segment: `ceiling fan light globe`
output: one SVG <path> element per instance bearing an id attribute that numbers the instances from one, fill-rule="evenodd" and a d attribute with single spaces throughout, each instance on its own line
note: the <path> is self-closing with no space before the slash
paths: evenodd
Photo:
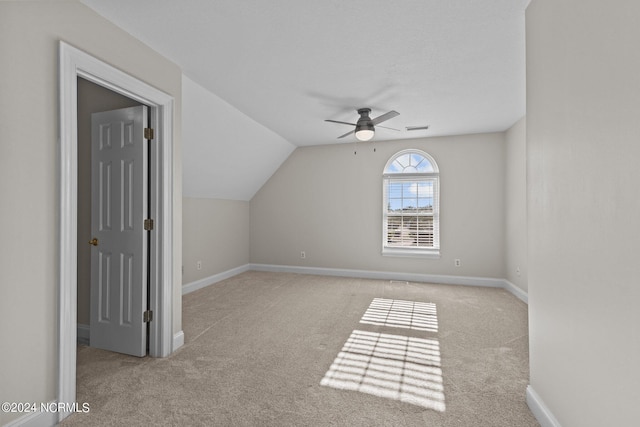
<path id="1" fill-rule="evenodd" d="M 372 139 L 375 133 L 374 130 L 368 129 L 361 129 L 355 132 L 355 134 L 356 138 L 361 141 L 368 141 Z"/>

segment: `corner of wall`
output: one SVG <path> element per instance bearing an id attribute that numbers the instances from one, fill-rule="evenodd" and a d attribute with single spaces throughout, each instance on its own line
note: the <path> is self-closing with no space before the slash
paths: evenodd
<path id="1" fill-rule="evenodd" d="M 526 391 L 526 402 L 535 418 L 540 423 L 541 427 L 562 427 L 553 414 L 545 404 L 538 394 L 535 391 L 531 385 L 528 385 Z"/>
<path id="2" fill-rule="evenodd" d="M 527 196 L 526 161 L 526 115 L 505 132 L 504 182 L 505 202 L 505 240 L 504 249 L 505 269 L 504 276 L 506 281 L 520 289 L 526 293 L 528 289 L 527 270 Z"/>

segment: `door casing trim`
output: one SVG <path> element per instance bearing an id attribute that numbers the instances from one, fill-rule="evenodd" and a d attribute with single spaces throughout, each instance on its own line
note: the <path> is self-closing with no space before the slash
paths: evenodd
<path id="1" fill-rule="evenodd" d="M 156 232 L 152 234 L 149 252 L 151 267 L 150 307 L 154 312 L 149 333 L 149 355 L 155 357 L 165 357 L 172 353 L 173 335 L 173 290 L 172 286 L 173 268 L 172 238 L 173 234 L 173 97 L 60 40 L 59 45 L 59 132 L 59 234 L 59 259 L 58 380 L 57 401 L 63 403 L 76 403 L 77 286 L 77 143 L 77 78 L 80 77 L 149 106 L 151 123 L 155 130 L 155 139 L 152 145 L 150 164 L 150 215 L 155 221 Z M 59 422 L 71 413 L 59 412 Z"/>

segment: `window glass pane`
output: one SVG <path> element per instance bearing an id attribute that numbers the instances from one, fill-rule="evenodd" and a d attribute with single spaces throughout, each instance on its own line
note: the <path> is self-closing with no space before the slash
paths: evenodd
<path id="1" fill-rule="evenodd" d="M 402 209 L 402 199 L 390 199 L 388 202 L 388 209 L 390 212 L 399 211 Z"/>
<path id="2" fill-rule="evenodd" d="M 416 184 L 416 194 L 420 197 L 433 197 L 433 181 L 423 181 Z"/>
<path id="3" fill-rule="evenodd" d="M 434 172 L 433 166 L 431 164 L 426 158 L 418 154 L 412 154 L 412 163 L 415 167 L 418 172 L 423 173 L 427 173 Z"/>
<path id="4" fill-rule="evenodd" d="M 417 213 L 432 213 L 433 207 L 433 200 L 434 189 L 432 180 L 426 181 L 397 181 L 389 180 L 387 194 L 387 208 L 389 212 Z"/>
<path id="5" fill-rule="evenodd" d="M 392 181 L 390 181 L 388 187 L 388 196 L 390 199 L 395 198 L 402 198 L 403 190 L 402 186 L 402 182 Z"/>
<path id="6" fill-rule="evenodd" d="M 414 182 L 409 182 L 405 188 L 407 189 L 406 196 L 404 197 L 410 197 L 417 198 L 418 196 L 418 191 L 420 187 L 420 183 L 417 181 L 412 181 Z"/>
<path id="7" fill-rule="evenodd" d="M 411 165 L 410 160 L 411 162 L 410 155 L 411 154 L 402 154 L 404 155 L 400 155 L 396 160 L 396 161 L 400 166 L 403 169 Z"/>
<path id="8" fill-rule="evenodd" d="M 417 204 L 415 199 L 403 199 L 402 204 L 402 208 L 403 212 L 411 211 L 414 212 L 416 211 L 416 204 Z"/>
<path id="9" fill-rule="evenodd" d="M 421 154 L 417 153 L 405 153 L 396 157 L 385 170 L 385 173 L 433 173 L 435 170 L 431 162 Z"/>
<path id="10" fill-rule="evenodd" d="M 386 171 L 388 173 L 400 173 L 403 171 L 403 167 L 396 161 L 393 161 L 389 166 Z"/>
<path id="11" fill-rule="evenodd" d="M 405 181 L 403 182 L 402 183 L 402 195 L 404 198 L 409 197 L 411 197 L 411 195 L 416 195 L 415 190 L 416 182 Z"/>
<path id="12" fill-rule="evenodd" d="M 431 198 L 422 198 L 418 199 L 418 205 L 419 212 L 425 213 L 429 213 L 432 212 L 433 206 L 433 199 Z"/>
<path id="13" fill-rule="evenodd" d="M 389 181 L 387 189 L 388 200 L 387 201 L 387 207 L 389 211 L 396 211 L 402 209 L 402 183 L 400 182 Z"/>

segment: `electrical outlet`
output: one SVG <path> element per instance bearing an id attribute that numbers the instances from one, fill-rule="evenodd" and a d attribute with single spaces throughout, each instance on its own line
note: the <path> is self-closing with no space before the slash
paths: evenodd
<path id="1" fill-rule="evenodd" d="M 454 262 L 455 267 L 460 267 L 461 265 L 461 260 L 459 259 L 455 259 Z"/>
<path id="2" fill-rule="evenodd" d="M 197 260 L 196 265 L 197 270 L 201 270 L 202 268 L 202 261 L 198 261 Z"/>
<path id="3" fill-rule="evenodd" d="M 301 251 L 300 256 L 301 259 L 305 259 L 306 258 L 306 254 L 305 251 Z"/>

